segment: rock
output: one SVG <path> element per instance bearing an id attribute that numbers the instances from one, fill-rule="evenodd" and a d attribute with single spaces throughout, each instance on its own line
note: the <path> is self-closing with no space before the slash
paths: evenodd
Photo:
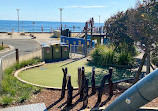
<path id="1" fill-rule="evenodd" d="M 120 82 L 117 86 L 118 88 L 123 89 L 127 89 L 131 87 L 133 85 L 130 83 L 124 82 Z"/>

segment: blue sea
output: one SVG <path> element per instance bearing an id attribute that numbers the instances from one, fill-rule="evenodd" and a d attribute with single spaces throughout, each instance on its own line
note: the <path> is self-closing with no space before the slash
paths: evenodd
<path id="1" fill-rule="evenodd" d="M 60 29 L 60 22 L 55 22 L 41 21 L 20 21 L 19 24 L 19 31 L 22 32 L 42 32 L 42 26 L 43 28 L 43 32 L 52 32 L 50 31 Z M 18 21 L 4 20 L 0 20 L 0 32 L 18 32 Z M 72 31 L 73 32 L 80 32 L 84 29 L 85 23 L 77 22 L 63 22 L 62 25 L 63 29 L 68 29 Z M 99 23 L 94 23 L 94 26 L 97 27 L 99 26 Z M 100 22 L 100 26 L 102 26 L 105 24 L 101 23 Z M 34 22 L 34 24 L 32 23 Z"/>

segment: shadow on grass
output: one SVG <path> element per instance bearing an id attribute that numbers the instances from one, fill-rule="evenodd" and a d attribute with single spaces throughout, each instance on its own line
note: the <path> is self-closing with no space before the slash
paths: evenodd
<path id="1" fill-rule="evenodd" d="M 129 78 L 133 78 L 136 73 L 137 72 L 133 72 L 131 69 L 121 68 L 113 67 L 112 81 L 114 81 L 112 82 L 116 81 Z M 97 71 L 96 69 L 95 76 L 96 85 L 100 85 L 102 79 L 105 75 L 109 73 L 109 71 L 108 71 L 110 67 L 106 66 L 107 67 L 102 67 L 95 65 L 91 63 L 88 63 L 85 65 L 89 66 L 93 67 L 93 66 L 97 68 L 101 68 L 103 70 Z M 90 80 L 89 83 L 89 85 L 91 85 L 92 73 L 90 72 L 91 73 L 86 73 L 86 77 Z"/>
<path id="2" fill-rule="evenodd" d="M 70 64 L 80 60 L 84 58 L 86 57 L 84 57 L 82 58 L 78 58 L 72 59 L 72 61 L 66 63 L 59 67 L 62 67 Z"/>

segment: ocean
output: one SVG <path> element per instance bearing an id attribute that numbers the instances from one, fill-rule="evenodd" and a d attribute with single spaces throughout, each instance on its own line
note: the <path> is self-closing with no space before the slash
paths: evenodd
<path id="1" fill-rule="evenodd" d="M 54 30 L 60 29 L 60 22 L 56 22 L 40 21 L 20 21 L 19 24 L 19 31 L 22 32 L 42 32 L 42 28 L 43 30 L 43 32 L 50 32 Z M 4 20 L 0 20 L 0 32 L 18 32 L 18 21 Z M 73 32 L 80 32 L 84 29 L 85 23 L 77 22 L 63 22 L 62 24 L 63 29 L 68 29 L 72 31 Z M 94 23 L 94 25 L 95 27 L 99 27 L 99 23 Z M 105 24 L 101 23 L 100 22 L 100 26 L 102 26 Z"/>

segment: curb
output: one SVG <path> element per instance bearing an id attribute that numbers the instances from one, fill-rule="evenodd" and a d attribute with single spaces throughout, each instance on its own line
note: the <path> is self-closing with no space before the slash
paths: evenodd
<path id="1" fill-rule="evenodd" d="M 59 90 L 63 90 L 62 89 L 61 87 L 54 87 L 42 85 L 31 83 L 22 79 L 19 77 L 18 78 L 18 74 L 22 71 L 23 71 L 37 67 L 41 66 L 45 64 L 45 62 L 43 62 L 41 63 L 36 65 L 30 66 L 25 67 L 18 70 L 14 73 L 14 77 L 15 77 L 20 81 L 27 84 L 33 85 L 39 87 L 41 87 L 47 89 Z M 116 84 L 120 82 L 131 80 L 133 80 L 133 78 L 127 78 L 129 79 L 117 80 L 119 81 L 114 81 L 113 84 Z M 74 90 L 77 90 L 79 88 L 77 87 L 73 87 Z M 96 85 L 96 87 L 99 87 L 99 85 Z M 91 88 L 91 86 L 88 86 L 88 88 Z M 105 84 L 108 85 L 108 83 Z"/>
<path id="2" fill-rule="evenodd" d="M 8 48 L 7 48 L 1 51 L 0 54 L 2 54 L 10 51 L 15 50 L 15 47 L 10 45 L 6 45 L 10 47 Z"/>
<path id="3" fill-rule="evenodd" d="M 42 87 L 48 89 L 61 90 L 63 89 L 59 87 L 54 87 L 41 85 L 28 82 L 24 80 L 19 77 L 18 78 L 18 74 L 22 71 L 26 70 L 37 67 L 41 66 L 45 64 L 45 62 L 43 62 L 41 63 L 36 65 L 30 66 L 25 67 L 18 70 L 14 73 L 14 77 L 15 77 L 20 81 L 27 84 L 33 85 L 38 87 Z M 74 89 L 78 89 L 78 87 L 74 87 Z"/>

